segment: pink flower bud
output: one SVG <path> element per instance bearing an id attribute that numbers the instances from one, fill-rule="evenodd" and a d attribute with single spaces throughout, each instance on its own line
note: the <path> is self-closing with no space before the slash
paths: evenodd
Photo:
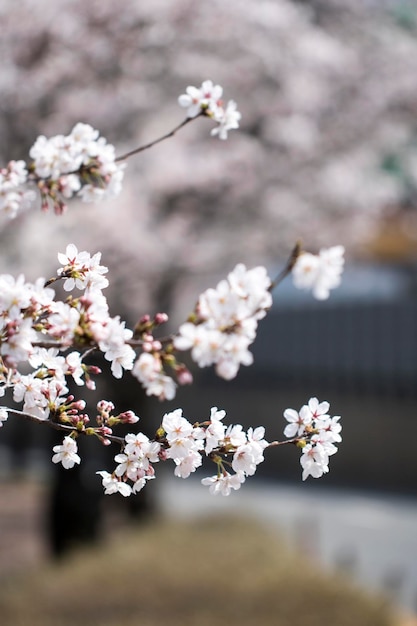
<path id="1" fill-rule="evenodd" d="M 84 410 L 86 406 L 86 402 L 84 400 L 80 399 L 75 402 L 72 403 L 72 408 L 76 409 L 76 410 L 80 411 Z"/>
<path id="2" fill-rule="evenodd" d="M 97 403 L 97 410 L 101 413 L 109 413 L 115 409 L 114 404 L 110 401 L 102 400 Z"/>
<path id="3" fill-rule="evenodd" d="M 134 411 L 129 410 L 119 414 L 118 418 L 122 423 L 127 424 L 131 424 L 135 423 L 139 421 L 139 417 L 135 415 Z"/>
<path id="4" fill-rule="evenodd" d="M 167 322 L 168 320 L 169 319 L 167 314 L 165 313 L 157 313 L 154 318 L 155 324 L 160 325 Z"/>
<path id="5" fill-rule="evenodd" d="M 177 380 L 179 385 L 185 385 L 192 384 L 193 380 L 193 377 L 191 372 L 184 366 L 180 366 L 176 371 Z"/>

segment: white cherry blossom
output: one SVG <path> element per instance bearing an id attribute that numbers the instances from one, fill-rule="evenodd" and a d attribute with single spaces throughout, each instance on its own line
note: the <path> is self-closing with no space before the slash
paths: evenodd
<path id="1" fill-rule="evenodd" d="M 31 165 L 32 175 L 38 177 L 43 183 L 42 190 L 47 202 L 48 198 L 55 204 L 55 189 L 51 194 L 48 185 L 56 186 L 63 197 L 70 198 L 75 195 L 81 197 L 83 201 L 88 202 L 114 196 L 120 193 L 125 164 L 116 162 L 114 146 L 108 143 L 97 131 L 87 124 L 77 123 L 68 136 L 57 135 L 48 139 L 44 136 L 39 136 L 30 150 L 29 155 L 33 161 Z M 62 212 L 63 206 L 58 204 L 58 212 Z"/>
<path id="2" fill-rule="evenodd" d="M 224 439 L 226 427 L 222 421 L 226 414 L 224 410 L 218 410 L 217 407 L 211 407 L 210 423 L 205 430 L 204 434 L 205 438 L 205 451 L 206 455 L 210 454 L 214 448 L 218 446 L 220 441 Z"/>
<path id="3" fill-rule="evenodd" d="M 310 474 L 314 478 L 318 478 L 329 471 L 328 462 L 328 456 L 323 448 L 318 445 L 306 444 L 302 451 L 300 462 L 303 469 L 302 478 L 305 481 Z"/>
<path id="4" fill-rule="evenodd" d="M 197 116 L 200 112 L 205 111 L 209 114 L 214 115 L 218 108 L 223 92 L 223 88 L 219 85 L 214 85 L 211 80 L 205 80 L 199 89 L 191 85 L 186 88 L 186 93 L 179 96 L 178 102 L 182 107 L 187 108 L 187 117 L 192 118 Z"/>
<path id="5" fill-rule="evenodd" d="M 65 469 L 71 469 L 75 464 L 79 464 L 81 460 L 80 456 L 77 453 L 77 444 L 75 440 L 70 436 L 66 436 L 63 441 L 62 445 L 57 445 L 52 448 L 55 453 L 52 458 L 52 463 L 61 463 Z"/>
<path id="6" fill-rule="evenodd" d="M 228 495 L 255 473 L 267 447 L 285 442 L 266 442 L 264 427 L 244 429 L 241 424 L 224 425 L 225 411 L 212 406 L 209 420 L 189 422 L 179 408 L 164 415 L 153 439 L 141 433 L 130 433 L 123 439 L 113 434 L 113 426 L 139 421 L 132 411 L 117 413 L 112 402 L 99 401 L 95 424 L 90 425 L 90 416 L 83 412 L 88 404 L 68 391 L 71 377 L 79 387 L 95 388 L 90 376 L 101 373 L 98 367 L 84 363 L 84 357 L 98 351 L 110 362 L 112 375 L 119 380 L 127 369 L 141 382 L 147 394 L 170 400 L 175 396 L 176 382 L 165 372 L 172 370 L 180 383 L 191 376 L 186 365 L 177 360 L 177 351 L 188 351 L 200 367 L 214 365 L 218 375 L 228 380 L 235 377 L 241 365 L 251 365 L 254 359 L 249 347 L 255 339 L 258 324 L 272 304 L 272 283 L 264 267 L 247 268 L 241 263 L 213 288 L 201 293 L 194 312 L 174 337 L 158 339 L 153 330 L 168 319 L 165 315 L 143 316 L 132 332 L 118 315 L 111 318 L 107 301 L 102 291 L 108 286 L 107 267 L 101 264 L 101 253 L 79 252 L 74 243 L 57 255 L 61 265 L 55 278 L 28 283 L 23 276 L 0 275 L 0 396 L 10 390 L 14 401 L 23 405 L 23 411 L 0 407 L 0 428 L 12 412 L 35 421 L 42 421 L 73 435 L 65 436 L 62 444 L 53 447 L 52 461 L 69 470 L 81 462 L 75 437 L 93 434 L 104 445 L 118 442 L 121 451 L 113 457 L 116 464 L 113 473 L 98 471 L 106 494 L 117 493 L 127 496 L 140 491 L 155 475 L 154 462 L 172 460 L 176 477 L 186 478 L 202 465 L 204 457 L 216 465 L 217 474 L 201 481 L 212 494 Z M 64 200 L 76 195 L 84 201 L 99 200 L 119 193 L 124 173 L 123 160 L 149 145 L 116 159 L 115 149 L 89 124 L 77 123 L 69 135 L 39 136 L 30 150 L 31 163 L 12 161 L 0 171 L 0 209 L 15 216 L 27 196 L 21 187 L 32 183 L 41 195 L 43 210 L 51 203 L 59 214 L 65 210 Z M 329 403 L 312 398 L 298 411 L 287 409 L 284 414 L 289 423 L 283 432 L 302 449 L 301 461 L 303 481 L 309 476 L 316 478 L 329 471 L 329 457 L 335 454 L 341 438 L 340 418 L 328 415 Z M 342 246 L 334 246 L 315 255 L 301 253 L 292 271 L 296 287 L 311 289 L 316 298 L 324 300 L 339 283 L 344 264 Z M 241 115 L 232 99 L 225 108 L 222 101 L 223 88 L 207 79 L 199 88 L 189 86 L 178 102 L 187 109 L 187 120 L 202 114 L 217 123 L 211 134 L 225 140 L 229 130 L 238 128 Z M 81 290 L 82 295 L 70 294 L 65 301 L 57 300 L 53 290 L 44 286 L 62 278 L 64 291 Z M 225 471 L 231 466 L 235 474 Z"/>
<path id="7" fill-rule="evenodd" d="M 245 482 L 245 474 L 241 472 L 232 475 L 227 472 L 226 473 L 202 479 L 201 483 L 206 486 L 209 486 L 209 492 L 213 495 L 220 495 L 226 496 L 230 495 L 231 491 L 240 489 L 242 483 Z"/>
<path id="8" fill-rule="evenodd" d="M 312 419 L 311 413 L 308 406 L 304 405 L 300 410 L 300 412 L 296 411 L 293 409 L 289 408 L 284 411 L 284 417 L 289 423 L 284 430 L 284 435 L 290 438 L 301 435 L 303 434 L 307 426 L 311 425 Z"/>
<path id="9" fill-rule="evenodd" d="M 214 136 L 218 135 L 221 140 L 226 140 L 228 137 L 228 131 L 239 128 L 239 123 L 241 119 L 241 113 L 237 109 L 236 103 L 232 100 L 228 102 L 226 109 L 221 108 L 219 107 L 215 113 L 214 118 L 218 124 L 218 126 L 211 130 L 211 135 Z"/>
<path id="10" fill-rule="evenodd" d="M 273 301 L 270 293 L 271 281 L 264 267 L 257 267 L 249 270 L 242 264 L 238 264 L 225 280 L 220 281 L 215 289 L 209 288 L 200 295 L 196 308 L 197 322 L 187 322 L 180 326 L 178 334 L 174 339 L 174 347 L 179 350 L 191 350 L 191 356 L 201 368 L 215 364 L 217 374 L 228 381 L 235 377 L 241 365 L 252 365 L 253 357 L 248 348 L 255 338 L 258 320 L 262 318 Z"/>
<path id="11" fill-rule="evenodd" d="M 302 453 L 300 461 L 303 471 L 303 481 L 310 475 L 315 478 L 319 477 L 328 472 L 329 457 L 337 452 L 336 444 L 341 442 L 341 426 L 339 422 L 340 416 L 331 417 L 328 413 L 330 406 L 327 401 L 321 402 L 314 396 L 298 412 L 293 409 L 285 409 L 284 416 L 289 423 L 284 430 L 284 435 L 289 438 L 298 438 Z"/>
<path id="12" fill-rule="evenodd" d="M 130 496 L 132 492 L 132 487 L 124 481 L 118 480 L 119 479 L 106 471 L 99 471 L 95 472 L 102 477 L 102 482 L 104 489 L 104 493 L 107 495 L 115 493 L 119 493 L 125 497 Z"/>
<path id="13" fill-rule="evenodd" d="M 302 289 L 311 290 L 315 298 L 319 300 L 323 300 L 328 298 L 331 290 L 339 286 L 341 281 L 344 263 L 344 246 L 335 246 L 331 248 L 320 250 L 319 254 L 315 255 L 305 252 L 301 253 L 297 259 L 292 270 L 293 282 L 296 287 Z"/>

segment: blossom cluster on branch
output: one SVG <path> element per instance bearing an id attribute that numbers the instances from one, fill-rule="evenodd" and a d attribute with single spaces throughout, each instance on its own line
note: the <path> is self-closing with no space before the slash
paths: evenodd
<path id="1" fill-rule="evenodd" d="M 289 422 L 284 434 L 290 439 L 268 443 L 264 438 L 264 428 L 260 426 L 245 432 L 241 424 L 226 427 L 223 423 L 225 412 L 213 407 L 208 421 L 191 423 L 183 416 L 181 409 L 165 414 L 154 438 L 150 439 L 142 433 L 128 435 L 123 439 L 113 434 L 114 427 L 120 424 L 135 424 L 139 419 L 131 410 L 116 414 L 112 403 L 103 399 L 98 403 L 94 424 L 86 411 L 85 399 L 76 399 L 69 389 L 70 379 L 79 387 L 95 388 L 95 378 L 101 374 L 100 367 L 86 363 L 86 358 L 101 353 L 110 364 L 111 374 L 119 380 L 128 369 L 148 393 L 162 400 L 175 398 L 176 386 L 192 383 L 192 374 L 178 355 L 187 351 L 199 367 L 214 366 L 218 375 L 228 381 L 236 376 L 241 365 L 252 365 L 253 357 L 248 347 L 255 341 L 258 324 L 272 305 L 272 291 L 288 274 L 292 274 L 296 288 L 311 289 L 317 299 L 327 299 L 331 290 L 339 285 L 344 262 L 342 245 L 323 250 L 316 255 L 306 252 L 297 243 L 282 273 L 273 281 L 264 267 L 247 268 L 241 263 L 214 289 L 208 289 L 200 295 L 194 310 L 176 333 L 163 337 L 155 335 L 168 318 L 166 313 L 142 316 L 131 330 L 119 316 L 111 316 L 104 290 L 109 284 L 107 267 L 101 264 L 101 253 L 90 254 L 69 243 L 64 253 L 57 254 L 60 265 L 54 278 L 27 282 L 23 276 L 0 275 L 0 397 L 10 391 L 22 410 L 0 407 L 0 427 L 11 413 L 65 432 L 63 443 L 54 447 L 52 461 L 69 469 L 80 462 L 76 440 L 80 435 L 95 436 L 105 445 L 116 443 L 122 448 L 115 458 L 117 465 L 113 473 L 101 472 L 105 493 L 119 492 L 125 496 L 139 491 L 155 476 L 154 463 L 169 459 L 175 463 L 175 476 L 186 478 L 200 466 L 204 455 L 216 464 L 217 474 L 202 481 L 213 493 L 226 495 L 239 487 L 264 459 L 263 452 L 266 448 L 292 442 L 302 450 L 303 479 L 310 475 L 316 478 L 327 472 L 329 457 L 337 451 L 336 444 L 341 440 L 339 418 L 328 415 L 329 404 L 313 398 L 297 413 L 288 408 L 284 415 Z M 99 200 L 120 190 L 124 165 L 119 163 L 173 135 L 181 127 L 198 116 L 207 116 L 217 123 L 214 134 L 225 140 L 228 130 L 237 128 L 240 117 L 232 100 L 224 108 L 221 101 L 222 87 L 205 80 L 200 88 L 189 87 L 179 99 L 180 106 L 187 106 L 187 119 L 167 135 L 116 158 L 114 148 L 89 125 L 78 123 L 69 136 L 39 137 L 30 151 L 32 163 L 12 162 L 2 171 L 1 194 L 10 215 L 14 215 L 27 195 L 18 189 L 27 182 L 35 182 L 41 196 L 43 209 L 52 204 L 59 215 L 64 211 L 63 198 L 81 195 L 84 200 Z M 61 281 L 68 298 L 58 300 L 51 284 Z"/>
<path id="2" fill-rule="evenodd" d="M 212 406 L 209 419 L 201 423 L 197 421 L 193 424 L 182 415 L 182 409 L 178 409 L 164 415 L 161 425 L 152 441 L 142 433 L 126 435 L 123 452 L 115 456 L 116 468 L 114 472 L 100 471 L 105 493 L 120 492 L 124 497 L 139 492 L 149 480 L 155 477 L 154 463 L 170 459 L 175 463 L 174 475 L 186 479 L 202 465 L 203 457 L 209 458 L 217 467 L 217 471 L 213 476 L 201 479 L 202 484 L 209 487 L 210 494 L 227 496 L 242 485 L 248 476 L 254 475 L 258 465 L 264 460 L 264 449 L 288 443 L 295 443 L 302 451 L 300 462 L 303 469 L 303 481 L 310 475 L 317 478 L 329 471 L 328 464 L 330 456 L 337 452 L 336 443 L 341 442 L 339 416 L 331 417 L 327 412 L 330 404 L 326 402 L 319 403 L 317 398 L 312 398 L 298 413 L 288 408 L 283 415 L 291 422 L 283 433 L 291 439 L 271 442 L 264 440 L 265 430 L 263 426 L 251 427 L 245 432 L 241 424 L 226 426 L 223 422 L 226 412 Z M 73 441 L 67 436 L 68 457 L 64 453 L 56 460 L 72 464 L 79 463 Z M 296 436 L 288 434 L 294 414 L 298 415 Z"/>
<path id="3" fill-rule="evenodd" d="M 125 165 L 116 163 L 114 149 L 105 139 L 99 136 L 99 132 L 87 124 L 77 123 L 68 136 L 58 135 L 49 139 L 40 135 L 28 153 L 32 160 L 28 165 L 23 161 L 13 161 L 0 171 L 0 209 L 12 218 L 16 217 L 19 209 L 27 205 L 34 195 L 33 191 L 22 191 L 22 186 L 33 183 L 40 193 L 42 210 L 46 210 L 51 204 L 56 214 L 61 214 L 66 209 L 66 200 L 78 195 L 85 203 L 117 195 L 120 191 Z"/>
<path id="4" fill-rule="evenodd" d="M 4 212 L 11 218 L 15 218 L 20 209 L 28 206 L 34 198 L 34 190 L 24 190 L 24 185 L 35 185 L 40 193 L 42 210 L 47 210 L 51 205 L 56 214 L 62 214 L 67 208 L 66 200 L 78 196 L 85 202 L 91 202 L 117 196 L 121 191 L 125 165 L 125 159 L 163 140 L 166 136 L 121 156 L 116 157 L 114 146 L 108 143 L 104 137 L 99 136 L 99 131 L 84 123 L 77 123 L 69 135 L 57 135 L 49 139 L 42 135 L 38 137 L 28 154 L 32 160 L 28 164 L 22 160 L 9 162 L 7 166 L 0 170 L 0 211 Z M 235 101 L 229 101 L 224 110 L 221 98 L 223 90 L 220 85 L 213 85 L 212 81 L 206 80 L 199 89 L 190 85 L 187 89 L 187 93 L 179 97 L 179 105 L 187 107 L 187 116 L 178 128 L 200 115 L 211 118 L 218 124 L 210 133 L 224 140 L 230 130 L 238 128 L 241 115 L 237 110 Z M 167 135 L 175 134 L 176 129 Z"/>
<path id="5" fill-rule="evenodd" d="M 187 87 L 186 94 L 181 95 L 178 100 L 180 105 L 187 108 L 187 117 L 192 118 L 202 113 L 215 120 L 219 124 L 211 132 L 212 137 L 216 135 L 223 140 L 227 139 L 228 131 L 239 127 L 239 123 L 241 115 L 237 108 L 236 102 L 231 99 L 224 108 L 222 100 L 223 88 L 219 85 L 213 85 L 212 81 L 207 80 L 202 83 L 200 89 L 192 86 Z"/>

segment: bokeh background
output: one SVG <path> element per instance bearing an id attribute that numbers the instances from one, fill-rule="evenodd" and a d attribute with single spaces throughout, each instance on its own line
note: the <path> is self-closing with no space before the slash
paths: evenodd
<path id="1" fill-rule="evenodd" d="M 301 485 L 297 453 L 292 449 L 270 453 L 246 499 L 248 511 L 260 510 L 265 518 L 272 499 L 280 504 L 270 515 L 294 545 L 330 567 L 340 567 L 364 583 L 381 589 L 410 611 L 417 608 L 416 472 L 417 340 L 416 318 L 417 198 L 417 2 L 410 0 L 302 0 L 231 0 L 227 1 L 154 0 L 150 3 L 66 0 L 49 3 L 43 0 L 0 0 L 2 70 L 0 74 L 0 160 L 24 158 L 38 135 L 67 134 L 78 120 L 93 125 L 122 153 L 172 130 L 184 117 L 176 99 L 187 85 L 199 85 L 206 77 L 224 86 L 226 99 L 235 99 L 242 114 L 241 129 L 222 142 L 209 137 L 210 120 L 198 119 L 171 139 L 129 160 L 122 196 L 106 204 L 92 206 L 73 203 L 63 218 L 34 209 L 11 222 L 0 216 L 0 258 L 3 272 L 24 273 L 28 279 L 55 274 L 57 252 L 71 242 L 92 252 L 100 250 L 110 270 L 109 298 L 112 310 L 133 323 L 144 313 L 167 310 L 173 328 L 193 308 L 197 295 L 232 269 L 237 262 L 266 265 L 271 274 L 278 273 L 298 238 L 310 250 L 341 243 L 346 246 L 347 268 L 344 283 L 327 302 L 316 303 L 286 282 L 277 290 L 274 307 L 262 325 L 254 347 L 255 365 L 227 384 L 207 371 L 195 372 L 196 386 L 181 390 L 171 405 L 147 399 L 127 374 L 121 396 L 108 380 L 103 394 L 114 399 L 121 410 L 134 407 L 143 415 L 143 427 L 152 433 L 164 412 L 181 405 L 189 419 L 202 419 L 213 404 L 226 409 L 230 420 L 250 425 L 266 424 L 270 439 L 282 436 L 284 408 L 299 408 L 313 395 L 330 401 L 332 413 L 343 415 L 344 441 L 327 477 Z M 4 503 L 4 527 L 19 528 L 19 504 L 37 512 L 36 522 L 23 523 L 16 563 L 34 562 L 51 551 L 66 552 L 66 536 L 92 541 L 104 527 L 115 526 L 123 502 L 103 506 L 94 471 L 103 467 L 103 452 L 92 452 L 75 479 L 50 473 L 50 436 L 10 421 L 1 432 L 0 465 Z M 130 513 L 140 517 L 145 510 L 184 511 L 188 518 L 209 505 L 199 501 L 193 486 L 171 481 L 167 474 L 167 490 L 150 485 L 157 495 L 131 508 Z M 5 534 L 3 553 L 9 555 L 10 543 Z M 33 532 L 39 544 L 21 539 Z M 265 507 L 255 499 L 264 493 Z M 15 509 L 12 495 L 20 493 Z M 14 481 L 23 478 L 19 492 Z"/>

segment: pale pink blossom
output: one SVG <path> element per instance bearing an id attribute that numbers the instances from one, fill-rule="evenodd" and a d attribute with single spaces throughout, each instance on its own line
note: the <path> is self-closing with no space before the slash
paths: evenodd
<path id="1" fill-rule="evenodd" d="M 186 93 L 179 96 L 178 102 L 182 107 L 187 108 L 187 117 L 191 118 L 196 117 L 199 113 L 203 111 L 210 115 L 215 115 L 216 112 L 219 106 L 223 91 L 223 88 L 219 85 L 214 85 L 211 80 L 207 80 L 202 83 L 200 89 L 190 85 L 186 89 Z"/>
<path id="2" fill-rule="evenodd" d="M 201 483 L 206 486 L 209 486 L 209 492 L 213 495 L 218 495 L 229 496 L 232 490 L 238 490 L 243 482 L 245 482 L 245 474 L 241 472 L 231 475 L 227 472 L 222 473 L 222 474 L 202 479 Z"/>
<path id="3" fill-rule="evenodd" d="M 166 375 L 161 374 L 151 381 L 149 383 L 146 387 L 146 395 L 152 395 L 158 397 L 161 401 L 166 400 L 168 401 L 173 399 L 176 394 L 176 385 L 172 378 Z"/>
<path id="4" fill-rule="evenodd" d="M 228 102 L 226 109 L 219 107 L 216 111 L 214 117 L 215 120 L 219 125 L 210 131 L 212 136 L 218 136 L 222 140 L 226 140 L 228 136 L 228 131 L 239 128 L 239 124 L 241 117 L 241 113 L 237 109 L 236 103 L 232 100 Z"/>
<path id="5" fill-rule="evenodd" d="M 205 451 L 206 455 L 210 454 L 214 448 L 218 446 L 220 441 L 224 439 L 226 427 L 222 421 L 227 413 L 223 410 L 218 410 L 217 407 L 211 407 L 210 423 L 205 430 Z"/>
<path id="6" fill-rule="evenodd" d="M 130 485 L 114 476 L 106 471 L 99 471 L 95 472 L 102 477 L 102 482 L 104 489 L 104 493 L 107 495 L 115 493 L 119 493 L 125 497 L 129 496 L 132 492 L 132 488 Z"/>
<path id="7" fill-rule="evenodd" d="M 82 290 L 87 289 L 90 291 L 97 290 L 102 290 L 108 286 L 108 280 L 103 275 L 108 272 L 108 268 L 104 266 L 100 265 L 101 253 L 97 253 L 92 256 L 87 251 L 78 252 L 77 247 L 73 244 L 68 244 L 65 254 L 58 252 L 58 259 L 62 266 L 57 272 L 58 276 L 65 275 L 64 288 L 67 291 L 72 291 L 75 287 Z"/>
<path id="8" fill-rule="evenodd" d="M 132 456 L 141 461 L 145 459 L 149 462 L 154 463 L 159 461 L 160 443 L 151 441 L 144 433 L 132 434 L 130 433 L 125 436 L 125 441 L 126 443 L 124 449 L 125 453 Z"/>
<path id="9" fill-rule="evenodd" d="M 175 476 L 179 477 L 184 479 L 189 477 L 191 473 L 195 472 L 197 468 L 202 465 L 202 457 L 200 453 L 194 450 L 190 450 L 186 457 L 180 458 L 176 458 L 174 459 L 176 466 L 174 472 Z"/>
<path id="10" fill-rule="evenodd" d="M 74 351 L 65 356 L 66 370 L 66 374 L 71 375 L 75 383 L 79 386 L 83 386 L 84 384 L 83 376 L 84 372 L 81 353 Z"/>
<path id="11" fill-rule="evenodd" d="M 320 250 L 319 255 L 315 255 L 305 252 L 300 254 L 295 263 L 292 270 L 293 282 L 296 287 L 301 289 L 312 290 L 314 297 L 321 301 L 328 298 L 331 290 L 339 286 L 341 281 L 344 263 L 344 246 L 335 246 L 331 248 Z"/>
<path id="12" fill-rule="evenodd" d="M 140 469 L 140 465 L 138 461 L 138 457 L 129 454 L 121 453 L 114 457 L 114 459 L 118 464 L 115 470 L 115 476 L 120 477 L 125 476 L 134 482 L 138 477 L 138 470 Z"/>
<path id="13" fill-rule="evenodd" d="M 137 493 L 142 490 L 145 486 L 147 481 L 155 478 L 155 476 L 153 475 L 143 475 L 138 478 L 134 483 L 132 487 L 132 492 L 136 494 Z"/>
<path id="14" fill-rule="evenodd" d="M 329 471 L 328 462 L 328 456 L 322 447 L 318 445 L 306 444 L 302 450 L 302 454 L 300 462 L 303 469 L 302 478 L 304 481 L 310 475 L 314 478 L 318 478 Z"/>
<path id="15" fill-rule="evenodd" d="M 168 442 L 170 443 L 178 438 L 189 438 L 192 434 L 193 428 L 191 423 L 187 419 L 182 416 L 182 409 L 177 409 L 173 411 L 165 414 L 162 420 L 162 427 L 165 431 Z"/>
<path id="16" fill-rule="evenodd" d="M 52 463 L 61 463 L 65 469 L 71 469 L 75 464 L 79 464 L 81 460 L 80 456 L 77 453 L 77 443 L 72 437 L 66 436 L 63 441 L 62 445 L 57 445 L 52 448 L 55 453 L 52 458 Z"/>
<path id="17" fill-rule="evenodd" d="M 330 406 L 327 401 L 321 402 L 314 396 L 298 412 L 293 409 L 285 409 L 284 416 L 289 423 L 284 430 L 284 435 L 290 438 L 299 437 L 302 451 L 300 462 L 303 469 L 303 481 L 310 475 L 316 478 L 329 471 L 328 465 L 329 457 L 338 452 L 335 444 L 341 442 L 341 426 L 339 422 L 340 416 L 332 418 L 328 413 Z"/>
<path id="18" fill-rule="evenodd" d="M 215 289 L 209 288 L 200 295 L 196 308 L 196 323 L 188 322 L 181 325 L 178 333 L 174 340 L 174 345 L 177 350 L 191 350 L 191 356 L 201 368 L 214 364 L 218 375 L 227 380 L 235 377 L 241 365 L 251 365 L 254 357 L 248 348 L 255 338 L 258 320 L 262 318 L 272 302 L 270 291 L 271 281 L 264 267 L 257 267 L 249 270 L 242 264 L 238 264 L 225 280 L 220 281 Z"/>
<path id="19" fill-rule="evenodd" d="M 306 427 L 310 425 L 312 421 L 312 416 L 310 411 L 306 405 L 301 408 L 299 413 L 293 409 L 289 408 L 284 411 L 284 417 L 289 423 L 284 430 L 284 436 L 291 438 L 302 435 L 305 431 Z"/>

